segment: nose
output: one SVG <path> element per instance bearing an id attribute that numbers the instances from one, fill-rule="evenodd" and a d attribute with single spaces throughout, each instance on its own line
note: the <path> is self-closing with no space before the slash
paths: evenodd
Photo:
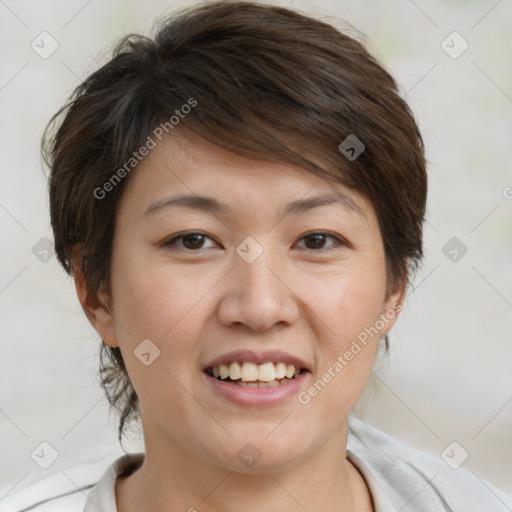
<path id="1" fill-rule="evenodd" d="M 219 321 L 225 326 L 244 325 L 255 331 L 266 331 L 276 324 L 293 324 L 298 320 L 300 315 L 299 300 L 292 290 L 294 284 L 289 282 L 289 272 L 286 277 L 275 258 L 271 258 L 267 251 L 264 251 L 254 262 L 248 263 L 236 255 L 233 269 L 229 274 L 227 288 L 221 300 L 218 310 Z"/>

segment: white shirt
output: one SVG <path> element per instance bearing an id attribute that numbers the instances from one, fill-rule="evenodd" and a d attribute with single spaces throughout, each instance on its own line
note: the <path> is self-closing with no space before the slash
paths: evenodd
<path id="1" fill-rule="evenodd" d="M 512 512 L 512 498 L 475 474 L 462 468 L 454 469 L 440 457 L 435 457 L 411 448 L 394 438 L 377 429 L 366 424 L 351 414 L 349 421 L 349 431 L 347 443 L 347 457 L 359 470 L 365 479 L 371 494 L 376 512 Z M 25 507 L 22 500 L 16 501 L 16 495 L 7 501 L 8 507 L 0 501 L 0 512 L 99 512 L 117 512 L 115 497 L 115 483 L 118 475 L 128 469 L 139 466 L 143 461 L 144 453 L 124 455 L 115 460 L 95 485 L 80 491 L 70 488 L 53 489 L 53 497 L 39 504 L 36 495 L 32 496 L 32 505 L 27 505 L 30 495 L 30 489 L 25 490 L 20 498 L 25 498 Z M 47 487 L 53 484 L 47 481 Z"/>

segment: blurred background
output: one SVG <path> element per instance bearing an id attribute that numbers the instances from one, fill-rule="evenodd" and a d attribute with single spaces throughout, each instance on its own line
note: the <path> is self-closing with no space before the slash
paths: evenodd
<path id="1" fill-rule="evenodd" d="M 363 419 L 415 447 L 438 456 L 455 440 L 459 457 L 468 456 L 462 466 L 512 494 L 512 69 L 509 58 L 512 45 L 512 2 L 508 0 L 360 0 L 276 1 L 332 22 L 342 29 L 344 19 L 363 33 L 358 36 L 396 78 L 418 121 L 426 144 L 430 180 L 427 221 L 425 225 L 425 259 L 408 296 L 406 306 L 390 337 L 390 353 L 380 359 L 356 411 Z M 150 0 L 139 2 L 132 0 L 0 0 L 0 138 L 2 151 L 0 182 L 1 261 L 0 266 L 0 499 L 51 474 L 101 456 L 113 460 L 123 452 L 116 438 L 116 416 L 110 415 L 97 378 L 99 340 L 84 316 L 75 295 L 74 285 L 59 266 L 52 250 L 45 177 L 39 155 L 40 137 L 47 122 L 79 82 L 106 60 L 117 39 L 129 32 L 149 34 L 157 17 L 195 2 Z M 32 457 L 49 442 L 59 457 L 45 470 Z M 135 435 L 123 445 L 129 451 L 143 450 L 142 440 Z"/>

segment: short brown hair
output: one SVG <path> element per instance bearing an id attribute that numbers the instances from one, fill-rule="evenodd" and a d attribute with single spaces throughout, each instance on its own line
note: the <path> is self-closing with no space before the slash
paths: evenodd
<path id="1" fill-rule="evenodd" d="M 160 124 L 171 130 L 170 116 L 183 105 L 197 103 L 179 121 L 179 126 L 192 130 L 207 140 L 239 155 L 295 165 L 359 191 L 371 200 L 379 221 L 387 264 L 388 292 L 408 282 L 409 274 L 422 256 L 422 231 L 427 189 L 426 167 L 422 138 L 409 107 L 399 95 L 395 81 L 358 41 L 327 23 L 285 8 L 257 3 L 224 1 L 197 5 L 162 21 L 153 39 L 135 34 L 125 37 L 114 50 L 112 59 L 81 83 L 63 108 L 52 118 L 43 138 L 43 155 L 51 171 L 49 179 L 50 210 L 56 253 L 65 270 L 72 276 L 74 264 L 84 277 L 90 294 L 109 290 L 109 277 L 116 208 L 129 176 L 109 187 L 108 195 L 98 198 L 98 192 L 129 160 Z M 119 349 L 101 345 L 101 381 L 112 408 L 120 411 L 119 441 L 126 422 L 138 416 L 138 399 L 129 378 Z M 349 135 L 363 142 L 364 150 L 355 160 L 338 148 Z"/>

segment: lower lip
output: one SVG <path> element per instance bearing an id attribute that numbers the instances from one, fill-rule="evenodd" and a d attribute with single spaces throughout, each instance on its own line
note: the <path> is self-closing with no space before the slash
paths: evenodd
<path id="1" fill-rule="evenodd" d="M 218 379 L 202 372 L 203 378 L 205 378 L 207 383 L 213 390 L 224 398 L 239 405 L 259 407 L 281 404 L 293 396 L 296 396 L 299 392 L 310 372 L 304 371 L 292 380 L 280 385 L 266 388 L 244 387 L 224 381 Z"/>

